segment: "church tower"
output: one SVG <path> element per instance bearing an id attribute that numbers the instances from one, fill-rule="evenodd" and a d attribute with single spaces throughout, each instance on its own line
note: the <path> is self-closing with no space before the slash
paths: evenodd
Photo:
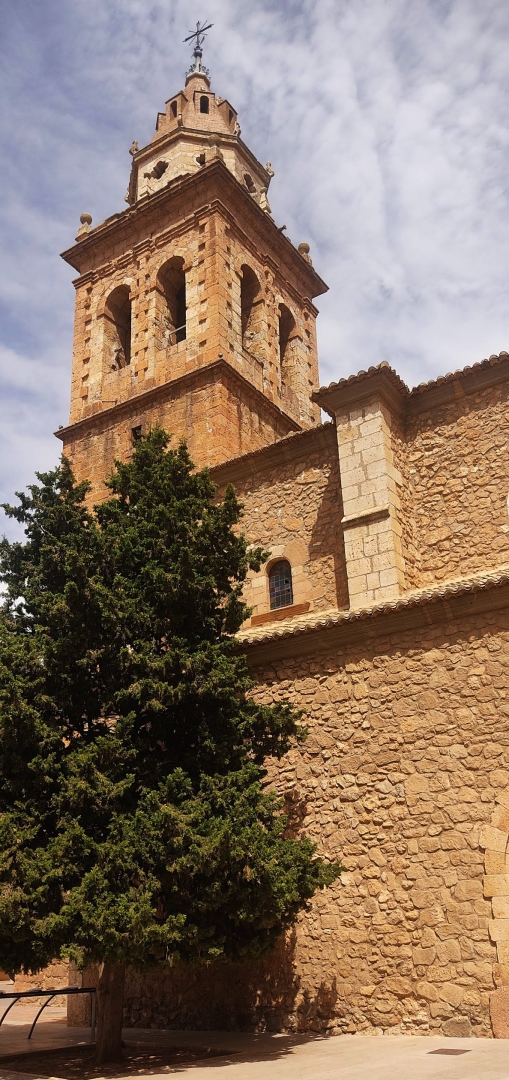
<path id="1" fill-rule="evenodd" d="M 156 132 L 145 148 L 134 143 L 126 209 L 93 228 L 91 216 L 83 213 L 75 244 L 61 256 L 77 270 L 70 425 L 57 431 L 78 477 L 92 480 L 94 499 L 105 496 L 103 484 L 115 461 L 130 454 L 133 438 L 157 423 L 171 433 L 173 446 L 184 436 L 195 464 L 213 466 L 319 423 L 319 410 L 310 397 L 318 385 L 314 298 L 327 289 L 312 267 L 307 243 L 296 248 L 272 220 L 267 194 L 272 174 L 270 163 L 262 167 L 242 140 L 236 112 L 229 102 L 213 93 L 208 72 L 202 65 L 201 39 L 199 35 L 184 88 L 169 99 L 156 121 Z"/>

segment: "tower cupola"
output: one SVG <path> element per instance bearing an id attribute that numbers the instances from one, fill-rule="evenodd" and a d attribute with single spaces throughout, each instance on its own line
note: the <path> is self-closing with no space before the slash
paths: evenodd
<path id="1" fill-rule="evenodd" d="M 208 70 L 202 66 L 202 50 L 203 30 L 199 29 L 191 36 L 198 40 L 193 53 L 194 61 L 187 73 L 185 87 L 166 101 L 165 111 L 157 114 L 155 132 L 149 144 L 140 150 L 136 142 L 131 149 L 133 160 L 126 201 L 132 205 L 142 198 L 153 194 L 176 180 L 197 172 L 215 158 L 220 158 L 263 210 L 270 213 L 267 191 L 273 174 L 269 161 L 264 168 L 240 138 L 241 132 L 236 110 L 224 97 L 214 95 Z"/>

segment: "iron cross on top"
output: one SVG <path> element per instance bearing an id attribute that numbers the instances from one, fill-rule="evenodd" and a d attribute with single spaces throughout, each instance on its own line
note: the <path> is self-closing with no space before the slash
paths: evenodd
<path id="1" fill-rule="evenodd" d="M 185 43 L 195 40 L 195 48 L 201 49 L 206 33 L 214 24 L 204 24 L 200 26 L 199 20 L 196 25 L 196 31 L 190 33 L 184 40 Z"/>

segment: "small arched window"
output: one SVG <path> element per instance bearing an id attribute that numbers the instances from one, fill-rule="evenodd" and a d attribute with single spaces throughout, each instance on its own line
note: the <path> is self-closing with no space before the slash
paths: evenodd
<path id="1" fill-rule="evenodd" d="M 170 107 L 171 113 L 174 118 L 178 117 L 177 116 L 177 103 L 176 101 L 172 101 Z"/>
<path id="2" fill-rule="evenodd" d="M 205 114 L 209 113 L 209 98 L 204 95 L 200 97 L 200 112 Z"/>
<path id="3" fill-rule="evenodd" d="M 292 573 L 290 563 L 286 560 L 282 560 L 272 565 L 269 572 L 270 611 L 293 605 Z"/>
<path id="4" fill-rule="evenodd" d="M 166 171 L 168 167 L 168 162 L 161 160 L 156 164 L 151 171 L 145 174 L 145 176 L 155 179 L 159 179 L 163 176 Z"/>

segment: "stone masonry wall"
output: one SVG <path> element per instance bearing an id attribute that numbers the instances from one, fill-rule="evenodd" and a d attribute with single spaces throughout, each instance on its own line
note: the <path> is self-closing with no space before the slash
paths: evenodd
<path id="1" fill-rule="evenodd" d="M 509 490 L 509 383 L 502 384 L 467 396 L 461 394 L 455 401 L 409 418 L 406 425 L 405 471 L 407 482 L 403 487 L 403 519 L 407 522 L 405 560 L 409 572 L 408 585 L 414 587 L 491 568 L 509 562 L 509 522 L 507 504 Z"/>
<path id="2" fill-rule="evenodd" d="M 272 771 L 278 788 L 286 792 L 291 828 L 313 837 L 322 853 L 341 860 L 346 870 L 334 886 L 317 895 L 285 942 L 261 963 L 130 977 L 126 998 L 126 1018 L 130 1024 L 178 1027 L 229 1027 L 376 1033 L 393 1032 L 491 1036 L 490 994 L 497 1010 L 505 1002 L 509 965 L 497 959 L 494 939 L 506 936 L 505 907 L 499 899 L 494 921 L 490 896 L 500 891 L 500 875 L 506 866 L 498 829 L 492 824 L 497 798 L 509 796 L 509 616 L 508 609 L 441 621 L 421 614 L 411 627 L 398 629 L 398 617 L 376 619 L 357 641 L 351 627 L 330 651 L 313 654 L 311 638 L 307 656 L 274 659 L 255 672 L 262 681 L 258 697 L 267 703 L 287 696 L 306 709 L 310 730 L 308 742 Z M 489 876 L 483 898 L 484 846 L 493 852 L 487 856 Z"/>
<path id="3" fill-rule="evenodd" d="M 343 527 L 350 607 L 365 607 L 399 596 L 405 586 L 405 569 L 401 541 L 402 530 L 400 521 L 402 476 L 395 464 L 392 433 L 393 417 L 382 398 L 374 395 L 343 409 L 338 408 L 335 413 L 344 512 Z"/>
<path id="4" fill-rule="evenodd" d="M 92 485 L 91 502 L 101 501 L 107 494 L 104 483 L 113 470 L 114 460 L 126 460 L 132 454 L 132 430 L 139 425 L 144 432 L 157 425 L 163 427 L 171 436 L 171 447 L 176 448 L 180 439 L 185 438 L 192 458 L 197 466 L 213 465 L 229 456 L 240 454 L 246 449 L 261 447 L 288 433 L 289 423 L 282 414 L 270 413 L 251 392 L 249 388 L 237 382 L 233 373 L 218 368 L 199 384 L 200 372 L 195 375 L 195 384 L 174 392 L 171 396 L 150 403 L 131 401 L 123 407 L 122 416 L 103 417 L 99 415 L 87 424 L 87 431 L 71 429 L 64 443 L 64 452 L 70 457 L 77 479 L 89 479 Z"/>
<path id="5" fill-rule="evenodd" d="M 288 558 L 292 566 L 295 605 L 308 601 L 314 609 L 333 607 L 344 608 L 348 606 L 348 592 L 341 523 L 343 511 L 334 425 L 328 425 L 317 432 L 310 432 L 287 443 L 286 454 L 281 446 L 275 446 L 247 461 L 232 481 L 244 508 L 241 527 L 253 545 L 261 545 L 271 551 L 272 558 Z M 269 610 L 267 566 L 258 574 L 252 574 L 244 597 L 255 615 Z M 223 471 L 220 466 L 213 474 L 213 479 L 224 489 Z"/>
<path id="6" fill-rule="evenodd" d="M 414 486 L 413 481 L 415 469 L 410 459 L 412 448 L 408 441 L 408 436 L 405 428 L 404 417 L 393 414 L 391 420 L 391 445 L 394 457 L 394 463 L 399 473 L 400 481 L 397 487 L 397 492 L 399 499 L 398 521 L 401 531 L 401 549 L 404 561 L 404 578 L 406 589 L 418 588 L 420 583 L 421 559 L 420 553 L 416 545 L 414 518 Z"/>
<path id="7" fill-rule="evenodd" d="M 69 986 L 69 963 L 65 960 L 55 960 L 41 971 L 34 975 L 21 973 L 17 974 L 14 979 L 14 990 L 17 992 L 36 989 L 53 989 Z M 18 1001 L 16 1008 L 23 1005 L 33 1007 L 38 1001 L 41 1005 L 45 998 L 28 998 Z M 64 996 L 55 998 L 51 1004 L 60 1005 L 65 1005 L 68 999 Z"/>

